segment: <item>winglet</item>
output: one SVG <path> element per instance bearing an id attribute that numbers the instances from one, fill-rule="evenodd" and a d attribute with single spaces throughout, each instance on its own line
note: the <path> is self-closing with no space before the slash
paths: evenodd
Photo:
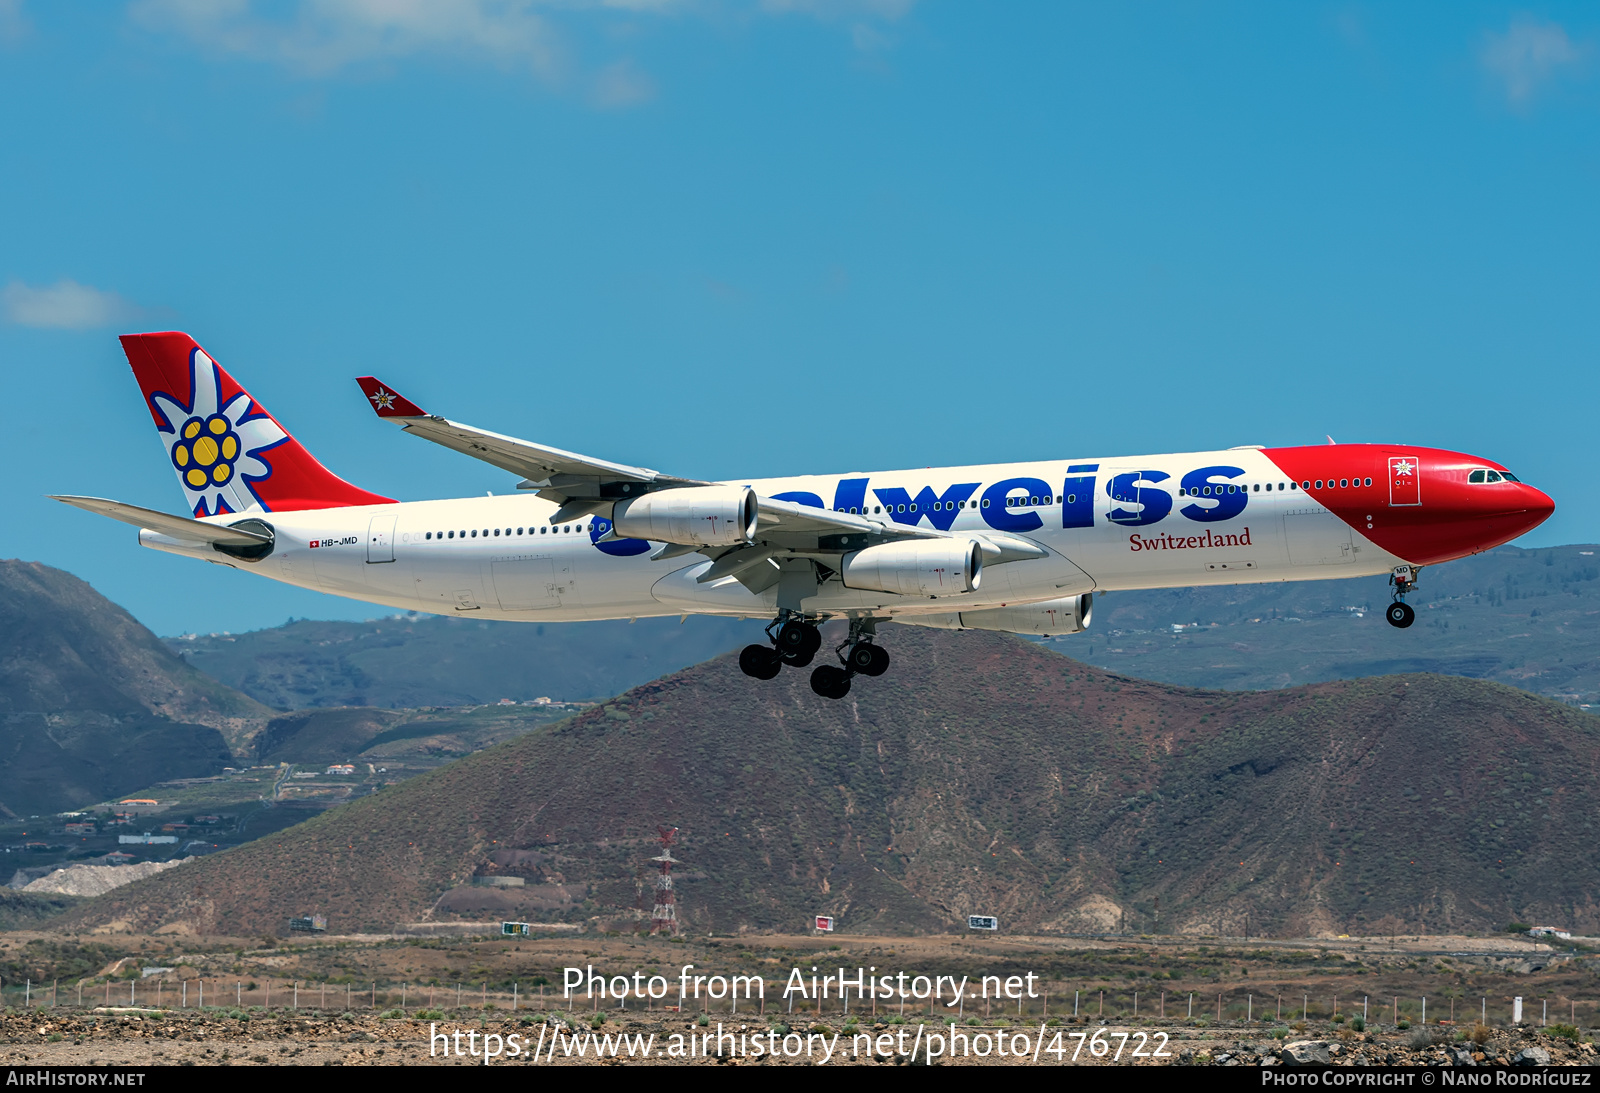
<path id="1" fill-rule="evenodd" d="M 425 417 L 426 413 L 410 401 L 384 385 L 374 377 L 358 377 L 357 382 L 380 418 L 402 418 Z"/>

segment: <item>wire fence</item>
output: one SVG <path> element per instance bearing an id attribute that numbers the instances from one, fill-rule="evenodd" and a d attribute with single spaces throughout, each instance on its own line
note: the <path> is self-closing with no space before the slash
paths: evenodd
<path id="1" fill-rule="evenodd" d="M 545 983 L 523 984 L 358 983 L 267 978 L 154 976 L 142 978 L 0 983 L 0 1008 L 141 1008 L 173 1011 L 225 1009 L 321 1013 L 366 1011 L 388 1016 L 441 1016 L 446 1012 L 544 1012 L 623 1011 L 872 1018 L 924 1016 L 956 1021 L 1029 1018 L 1146 1024 L 1222 1024 L 1268 1028 L 1301 1024 L 1385 1026 L 1424 1025 L 1510 1025 L 1519 1017 L 1524 1026 L 1580 1025 L 1580 1017 L 1594 1024 L 1595 1003 L 1564 995 L 1403 997 L 1392 995 L 1224 992 L 1215 993 L 1115 990 L 1056 982 L 1030 984 L 1031 992 L 996 978 L 958 988 L 945 977 L 917 976 L 878 990 L 833 981 L 808 983 L 804 992 L 785 991 L 788 980 L 713 976 L 710 989 L 653 979 L 663 989 L 563 993 Z"/>

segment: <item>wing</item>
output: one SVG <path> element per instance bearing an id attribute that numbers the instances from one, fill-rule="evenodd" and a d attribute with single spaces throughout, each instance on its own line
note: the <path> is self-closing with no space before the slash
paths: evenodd
<path id="1" fill-rule="evenodd" d="M 273 543 L 273 536 L 244 528 L 236 528 L 164 513 L 107 499 L 67 495 L 50 495 L 52 499 L 141 528 L 175 538 L 229 547 L 252 547 Z"/>
<path id="2" fill-rule="evenodd" d="M 405 431 L 523 477 L 517 488 L 531 490 L 564 506 L 553 522 L 568 520 L 605 508 L 614 502 L 656 489 L 712 483 L 666 475 L 649 468 L 630 466 L 578 454 L 461 424 L 426 412 L 373 377 L 360 377 L 357 382 L 380 418 L 399 422 Z"/>
<path id="3" fill-rule="evenodd" d="M 550 521 L 559 523 L 593 513 L 608 512 L 614 503 L 660 489 L 687 486 L 710 486 L 714 483 L 666 475 L 653 469 L 629 466 L 524 441 L 430 415 L 374 377 L 360 377 L 357 382 L 380 418 L 397 421 L 409 432 L 523 477 L 517 488 L 530 489 L 561 506 Z M 825 562 L 847 552 L 886 542 L 914 538 L 977 539 L 987 564 L 1046 557 L 1049 551 L 1026 539 L 998 532 L 954 533 L 759 497 L 759 528 L 753 542 L 727 549 L 668 544 L 654 554 L 657 559 L 700 552 L 717 560 L 709 579 L 761 567 L 771 558 L 811 556 Z"/>

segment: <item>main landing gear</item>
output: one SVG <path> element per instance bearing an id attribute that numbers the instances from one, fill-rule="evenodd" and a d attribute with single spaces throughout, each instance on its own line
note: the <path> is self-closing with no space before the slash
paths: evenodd
<path id="1" fill-rule="evenodd" d="M 847 639 L 835 649 L 840 665 L 824 664 L 814 669 L 810 681 L 813 692 L 823 697 L 837 700 L 848 694 L 854 675 L 879 676 L 887 670 L 890 662 L 889 654 L 874 643 L 875 619 L 869 618 L 851 618 Z M 760 679 L 774 679 L 785 664 L 796 668 L 808 666 L 821 646 L 821 635 L 817 625 L 785 611 L 774 623 L 776 633 L 769 627 L 772 647 L 752 644 L 740 651 L 740 667 L 745 674 Z"/>
<path id="2" fill-rule="evenodd" d="M 1414 609 L 1404 601 L 1404 597 L 1416 587 L 1419 571 L 1417 567 L 1409 566 L 1397 566 L 1391 574 L 1390 583 L 1393 589 L 1393 601 L 1386 611 L 1387 621 L 1396 628 L 1406 628 L 1411 626 L 1415 619 Z"/>

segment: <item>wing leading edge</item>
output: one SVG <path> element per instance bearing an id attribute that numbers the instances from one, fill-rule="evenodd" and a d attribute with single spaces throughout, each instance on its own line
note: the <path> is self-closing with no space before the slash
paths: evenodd
<path id="1" fill-rule="evenodd" d="M 559 505 L 551 524 L 608 511 L 614 503 L 661 489 L 717 485 L 710 482 L 667 475 L 653 469 L 630 466 L 541 445 L 451 421 L 426 412 L 372 376 L 356 380 L 379 417 L 399 423 L 408 432 L 523 477 L 517 488 L 529 489 Z M 887 542 L 914 539 L 976 539 L 987 565 L 1048 556 L 1048 550 L 1024 538 L 999 532 L 955 533 L 818 508 L 758 496 L 759 525 L 753 542 L 723 549 L 668 545 L 654 555 L 659 558 L 698 553 L 714 558 L 713 577 L 736 576 L 749 585 L 752 573 L 764 576 L 779 556 L 835 560 L 844 553 Z"/>

